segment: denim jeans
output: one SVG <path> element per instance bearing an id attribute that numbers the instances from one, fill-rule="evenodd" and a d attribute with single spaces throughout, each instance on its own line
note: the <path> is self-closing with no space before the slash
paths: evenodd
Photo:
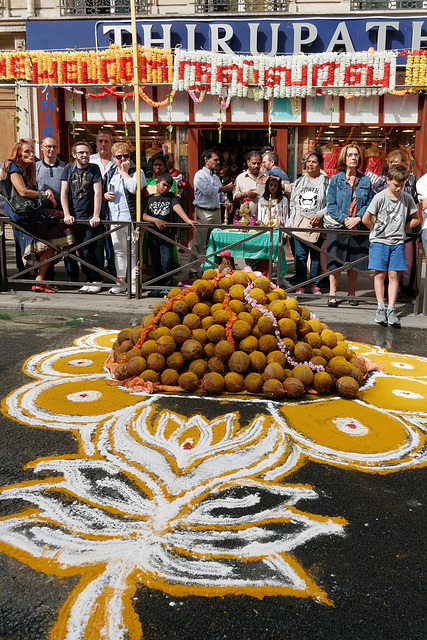
<path id="1" fill-rule="evenodd" d="M 427 258 L 427 228 L 426 228 L 421 231 L 421 238 L 423 243 L 425 255 L 426 255 Z"/>
<path id="2" fill-rule="evenodd" d="M 149 242 L 150 251 L 154 277 L 157 277 L 174 269 L 175 267 L 175 263 L 173 257 L 173 246 L 166 238 L 163 240 L 162 238 L 152 235 Z M 168 276 L 155 283 L 156 286 L 172 286 L 173 280 L 172 276 Z"/>
<path id="3" fill-rule="evenodd" d="M 79 249 L 80 257 L 92 265 L 99 268 L 104 266 L 99 264 L 97 256 L 97 242 L 96 238 L 103 232 L 104 228 L 100 225 L 93 227 L 86 225 L 73 225 L 73 232 L 76 244 L 78 244 L 93 239 L 93 242 Z M 78 281 L 78 262 L 70 258 L 65 260 L 65 268 L 70 281 Z M 86 282 L 96 282 L 101 280 L 102 275 L 82 263 L 81 268 L 85 278 Z"/>
<path id="4" fill-rule="evenodd" d="M 319 286 L 321 270 L 320 258 L 320 254 L 317 250 L 313 249 L 296 238 L 294 239 L 295 245 L 296 271 L 296 282 L 299 284 L 307 280 L 307 263 L 308 255 L 310 255 L 311 262 L 310 269 L 310 278 L 317 278 L 311 285 Z M 324 239 L 321 235 L 315 244 L 315 245 L 319 247 L 323 244 Z"/>

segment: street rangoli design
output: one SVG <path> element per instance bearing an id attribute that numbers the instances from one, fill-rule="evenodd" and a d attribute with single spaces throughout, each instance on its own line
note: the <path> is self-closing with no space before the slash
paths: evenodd
<path id="1" fill-rule="evenodd" d="M 341 518 L 306 511 L 308 499 L 315 509 L 317 494 L 314 487 L 291 483 L 292 473 L 309 461 L 372 473 L 387 473 L 427 465 L 427 359 L 392 353 L 362 343 L 351 343 L 351 349 L 381 366 L 361 388 L 356 398 L 307 395 L 297 401 L 227 394 L 215 397 L 174 393 L 132 394 L 122 387 L 107 385 L 104 363 L 118 332 L 99 329 L 76 341 L 74 346 L 32 356 L 23 369 L 34 380 L 10 394 L 1 404 L 4 414 L 28 426 L 72 431 L 79 442 L 79 454 L 35 460 L 30 466 L 41 478 L 2 489 L 2 500 L 27 502 L 28 508 L 0 520 L 1 550 L 43 573 L 66 576 L 81 575 L 81 579 L 60 612 L 50 638 L 72 640 L 140 640 L 143 636 L 141 622 L 131 603 L 140 584 L 177 596 L 198 595 L 206 597 L 239 594 L 255 597 L 270 595 L 312 598 L 327 605 L 332 603 L 326 592 L 308 576 L 298 559 L 298 548 L 323 536 L 346 536 L 345 504 Z"/>

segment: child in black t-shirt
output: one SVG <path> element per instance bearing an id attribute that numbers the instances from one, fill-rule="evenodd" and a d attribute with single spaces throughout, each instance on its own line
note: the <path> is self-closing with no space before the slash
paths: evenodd
<path id="1" fill-rule="evenodd" d="M 173 249 L 173 245 L 167 239 L 175 238 L 176 228 L 167 226 L 176 220 L 176 214 L 185 222 L 189 224 L 194 228 L 195 223 L 186 214 L 175 195 L 170 193 L 170 189 L 174 182 L 170 174 L 161 174 L 156 181 L 156 191 L 154 195 L 149 196 L 146 200 L 143 213 L 143 221 L 154 223 L 165 239 L 155 234 L 149 234 L 149 245 L 153 269 L 154 278 L 174 270 Z M 172 286 L 172 276 L 168 276 L 157 282 L 163 286 Z M 156 290 L 149 292 L 148 297 L 157 297 L 168 294 L 167 290 L 160 292 Z"/>

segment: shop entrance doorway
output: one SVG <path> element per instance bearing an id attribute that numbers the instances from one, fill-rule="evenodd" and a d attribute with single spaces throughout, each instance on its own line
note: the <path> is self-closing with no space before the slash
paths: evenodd
<path id="1" fill-rule="evenodd" d="M 220 165 L 217 172 L 224 184 L 234 181 L 239 174 L 246 169 L 246 156 L 248 152 L 253 150 L 260 151 L 262 147 L 268 144 L 268 130 L 264 129 L 227 129 L 223 128 L 220 142 L 219 139 L 218 128 L 214 129 L 206 129 L 200 130 L 199 139 L 199 154 L 208 149 L 214 149 L 218 154 L 220 161 Z"/>

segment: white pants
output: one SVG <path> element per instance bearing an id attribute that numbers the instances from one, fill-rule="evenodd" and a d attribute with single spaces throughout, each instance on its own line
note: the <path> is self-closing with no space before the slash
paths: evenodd
<path id="1" fill-rule="evenodd" d="M 111 225 L 111 231 L 112 229 L 111 237 L 114 253 L 115 265 L 118 278 L 126 278 L 127 272 L 127 264 L 128 260 L 127 245 L 128 227 L 126 226 L 121 228 L 117 225 Z M 135 240 L 133 231 L 132 229 L 131 270 L 131 276 L 133 280 L 136 276 L 136 250 L 137 244 Z"/>

